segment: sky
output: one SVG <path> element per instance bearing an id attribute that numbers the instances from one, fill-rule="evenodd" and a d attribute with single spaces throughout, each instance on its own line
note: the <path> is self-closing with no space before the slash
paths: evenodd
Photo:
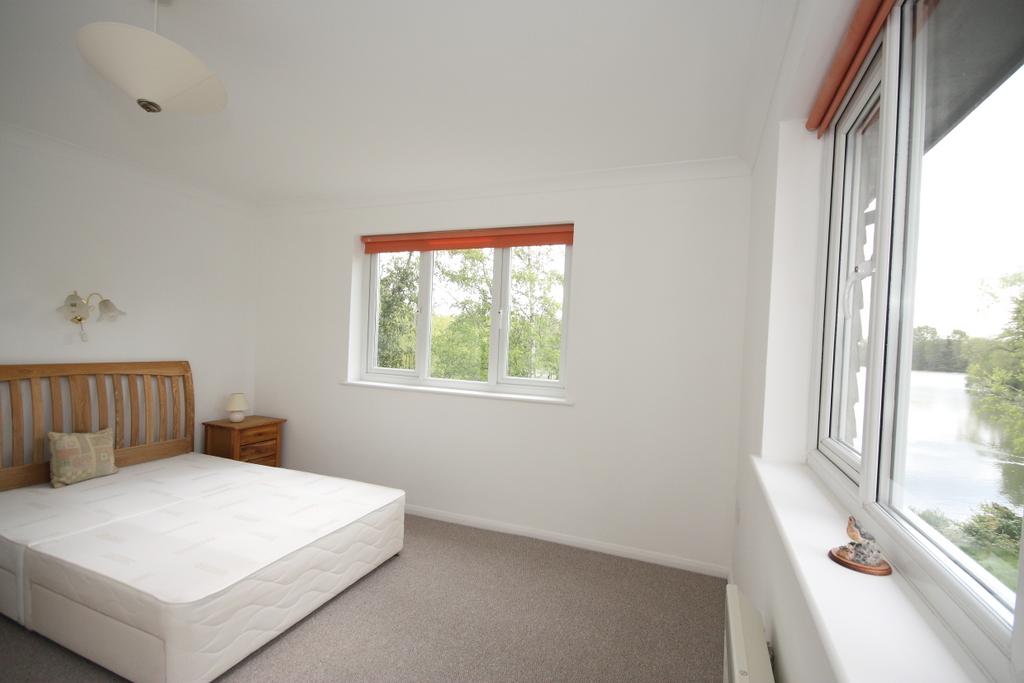
<path id="1" fill-rule="evenodd" d="M 998 336 L 1010 317 L 1011 300 L 1020 288 L 999 291 L 1000 277 L 1024 271 L 1024 138 L 1024 68 L 1020 69 L 924 156 L 921 187 L 917 282 L 914 309 L 914 326 L 931 325 L 943 336 L 958 328 L 973 336 Z M 1001 295 L 994 299 L 992 291 Z"/>

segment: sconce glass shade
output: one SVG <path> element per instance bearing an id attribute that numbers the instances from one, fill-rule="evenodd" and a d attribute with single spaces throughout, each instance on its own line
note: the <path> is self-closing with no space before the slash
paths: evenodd
<path id="1" fill-rule="evenodd" d="M 67 296 L 63 305 L 57 309 L 67 320 L 75 323 L 79 323 L 89 319 L 90 313 L 90 307 L 86 301 L 75 291 Z"/>
<path id="2" fill-rule="evenodd" d="M 98 303 L 99 316 L 98 321 L 107 320 L 114 321 L 121 316 L 126 315 L 126 313 L 117 308 L 115 304 L 109 299 L 103 299 Z"/>

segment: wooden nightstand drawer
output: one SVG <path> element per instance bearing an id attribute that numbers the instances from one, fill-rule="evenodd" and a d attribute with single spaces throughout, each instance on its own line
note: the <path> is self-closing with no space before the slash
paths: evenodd
<path id="1" fill-rule="evenodd" d="M 279 425 L 267 425 L 244 430 L 240 434 L 240 443 L 244 445 L 259 442 L 276 439 L 278 435 Z"/>
<path id="2" fill-rule="evenodd" d="M 250 461 L 267 457 L 276 458 L 277 450 L 277 439 L 255 443 L 245 444 L 240 447 L 240 454 L 239 459 L 243 460 Z"/>
<path id="3" fill-rule="evenodd" d="M 205 443 L 204 450 L 207 454 L 253 463 L 271 466 L 279 466 L 281 462 L 282 429 L 285 419 L 260 416 L 250 416 L 239 422 L 231 422 L 227 420 L 204 422 L 205 430 Z"/>

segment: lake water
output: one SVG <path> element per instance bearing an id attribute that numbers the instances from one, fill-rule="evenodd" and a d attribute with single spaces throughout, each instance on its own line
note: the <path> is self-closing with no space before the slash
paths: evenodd
<path id="1" fill-rule="evenodd" d="M 1017 504 L 1024 503 L 1024 466 L 993 445 L 996 441 L 994 431 L 972 411 L 970 398 L 965 389 L 966 374 L 914 371 L 911 378 L 907 460 L 903 484 L 904 504 L 918 510 L 937 509 L 958 522 L 977 512 L 980 503 L 997 502 L 1020 509 Z"/>

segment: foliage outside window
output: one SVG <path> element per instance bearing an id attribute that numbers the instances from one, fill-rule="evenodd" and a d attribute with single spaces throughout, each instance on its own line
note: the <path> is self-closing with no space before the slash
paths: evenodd
<path id="1" fill-rule="evenodd" d="M 371 255 L 371 341 L 366 372 L 376 380 L 524 393 L 559 395 L 564 390 L 563 345 L 566 297 L 566 271 L 570 247 L 555 245 L 381 253 Z"/>
<path id="2" fill-rule="evenodd" d="M 430 358 L 429 375 L 436 378 L 484 382 L 488 380 L 489 368 L 492 307 L 492 292 L 495 249 L 468 249 L 434 252 L 431 285 L 430 334 Z"/>
<path id="3" fill-rule="evenodd" d="M 516 247 L 511 249 L 511 281 L 509 315 L 509 347 L 507 373 L 512 377 L 558 381 L 562 334 L 562 304 L 565 284 L 564 267 L 566 246 L 558 245 L 533 247 Z"/>
<path id="4" fill-rule="evenodd" d="M 416 309 L 418 297 L 419 252 L 401 252 L 378 255 L 378 273 L 377 362 L 380 367 L 411 370 L 415 369 L 416 343 Z"/>

